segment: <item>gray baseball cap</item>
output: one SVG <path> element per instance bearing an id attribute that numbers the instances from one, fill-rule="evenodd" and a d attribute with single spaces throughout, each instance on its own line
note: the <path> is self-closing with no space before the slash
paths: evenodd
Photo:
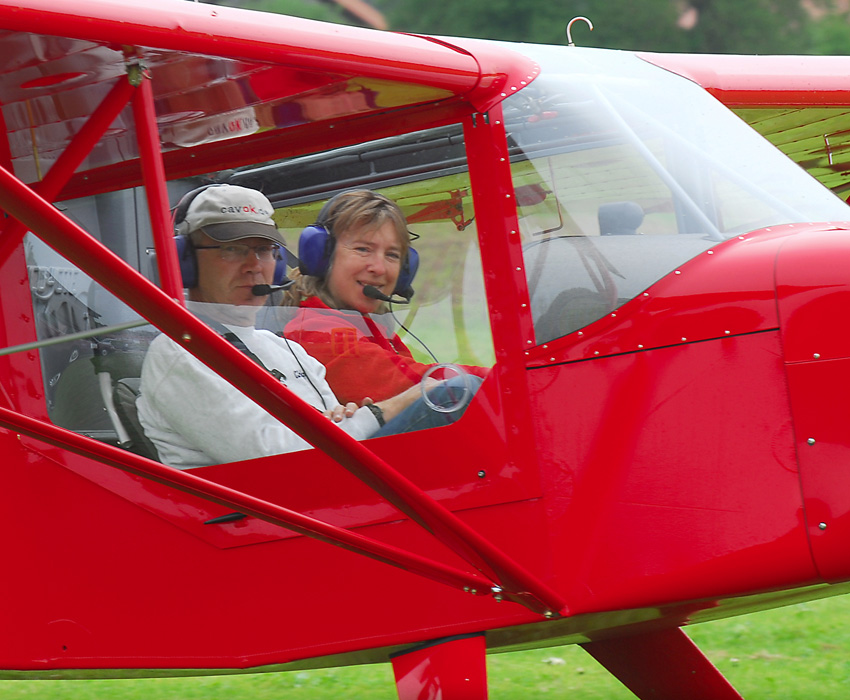
<path id="1" fill-rule="evenodd" d="M 272 218 L 274 208 L 266 197 L 259 191 L 235 185 L 223 185 L 209 187 L 197 195 L 191 202 L 185 215 L 185 225 L 189 232 L 200 229 L 208 236 L 220 242 L 228 242 L 251 237 L 262 237 L 284 246 L 284 240 Z"/>

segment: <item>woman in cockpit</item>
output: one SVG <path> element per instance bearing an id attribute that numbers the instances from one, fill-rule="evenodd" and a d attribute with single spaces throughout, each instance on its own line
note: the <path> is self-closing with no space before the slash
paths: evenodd
<path id="1" fill-rule="evenodd" d="M 395 295 L 408 298 L 413 295 L 412 282 L 418 267 L 418 254 L 410 245 L 411 237 L 404 215 L 396 203 L 379 193 L 362 189 L 343 192 L 330 199 L 320 211 L 316 224 L 305 229 L 299 240 L 300 269 L 293 275 L 294 283 L 286 293 L 284 304 L 300 307 L 285 329 L 285 335 L 301 344 L 327 367 L 327 380 L 341 402 L 361 402 L 367 396 L 376 401 L 395 395 L 420 381 L 432 365 L 418 362 L 395 332 L 388 301 Z M 465 366 L 471 386 L 476 390 L 489 368 Z M 432 375 L 436 380 L 450 377 L 439 367 Z"/>

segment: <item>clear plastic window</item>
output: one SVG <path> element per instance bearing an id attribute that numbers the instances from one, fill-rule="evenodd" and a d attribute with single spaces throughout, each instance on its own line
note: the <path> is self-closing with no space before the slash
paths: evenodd
<path id="1" fill-rule="evenodd" d="M 413 283 L 415 293 L 408 304 L 389 304 L 379 313 L 365 316 L 345 309 L 333 310 L 330 347 L 290 333 L 301 309 L 286 304 L 281 292 L 269 295 L 256 317 L 256 327 L 283 339 L 298 342 L 326 367 L 330 389 L 340 401 L 361 403 L 366 394 L 376 402 L 418 385 L 423 372 L 435 365 L 459 365 L 461 375 L 483 378 L 495 361 L 468 178 L 464 164 L 448 171 L 440 158 L 431 172 L 388 186 L 371 186 L 397 202 L 409 219 L 421 263 Z M 153 431 L 156 441 L 175 427 L 162 420 L 152 432 L 145 402 L 141 368 L 156 348 L 167 346 L 157 330 L 126 305 L 32 234 L 26 235 L 25 248 L 49 418 L 58 425 L 151 456 L 149 439 Z M 130 202 L 144 204 L 143 193 L 130 190 L 108 196 L 108 203 L 92 197 L 63 206 L 78 223 L 150 277 L 156 279 L 147 217 L 127 212 Z M 308 202 L 288 203 L 279 199 L 269 183 L 262 187 L 276 205 L 275 220 L 294 252 L 301 229 L 312 222 L 327 196 L 312 197 Z M 389 382 L 385 364 L 342 363 L 346 340 L 332 331 L 342 328 L 353 334 L 356 342 L 367 336 L 406 367 L 417 365 L 416 373 L 404 368 L 396 382 Z M 223 451 L 213 459 L 202 448 L 189 455 L 190 467 L 264 456 L 255 439 L 249 452 Z M 290 388 L 307 374 L 311 382 L 318 383 L 316 372 L 299 356 L 300 365 L 280 373 L 280 380 Z M 333 401 L 320 385 L 318 392 L 305 385 L 302 397 L 321 410 L 333 407 Z M 339 376 L 361 378 L 370 388 L 364 395 L 345 395 L 347 382 L 334 385 Z M 190 302 L 190 311 L 227 323 L 228 309 L 210 309 Z M 458 395 L 457 408 L 466 409 L 481 382 L 476 378 Z M 227 402 L 212 397 L 206 402 L 219 413 Z M 454 370 L 441 368 L 436 380 L 452 379 Z M 194 451 L 178 440 L 180 447 L 166 456 Z M 434 404 L 433 410 L 446 413 L 446 404 Z M 233 403 L 251 400 L 236 393 Z M 374 435 L 360 432 L 354 435 L 362 439 Z M 246 354 L 254 360 L 263 352 Z M 294 450 L 309 446 L 300 441 Z M 431 394 L 422 394 L 426 405 Z"/>
<path id="2" fill-rule="evenodd" d="M 146 349 L 157 332 L 133 310 L 32 234 L 27 234 L 24 242 L 47 406 L 49 419 L 57 425 L 108 442 L 138 449 L 142 436 L 133 435 L 120 416 L 122 405 L 116 406 L 114 391 L 119 382 L 136 391 Z"/>
<path id="3" fill-rule="evenodd" d="M 695 84 L 643 62 L 635 56 L 612 52 L 525 46 L 529 54 L 541 63 L 542 74 L 530 87 L 505 100 L 505 114 L 537 343 L 542 343 L 567 334 L 604 316 L 686 261 L 731 236 L 773 225 L 805 221 L 825 221 L 847 218 L 846 206 Z"/>

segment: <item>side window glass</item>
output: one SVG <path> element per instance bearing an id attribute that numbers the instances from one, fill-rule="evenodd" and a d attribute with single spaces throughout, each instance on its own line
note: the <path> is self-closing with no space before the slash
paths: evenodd
<path id="1" fill-rule="evenodd" d="M 115 405 L 115 392 L 120 382 L 136 391 L 145 350 L 157 332 L 133 311 L 91 278 L 32 234 L 28 233 L 23 240 L 33 307 L 48 417 L 56 425 L 100 440 L 134 449 L 141 443 L 141 436 L 130 434 L 120 416 L 122 405 Z M 125 235 L 129 225 L 135 232 L 134 207 L 125 205 L 136 196 L 131 190 L 108 197 L 113 201 L 106 203 L 90 198 L 60 205 L 71 218 L 138 265 L 138 250 L 135 246 L 136 237 Z M 103 207 L 125 219 L 119 222 L 100 216 Z M 119 199 L 124 206 L 114 206 Z"/>
<path id="2" fill-rule="evenodd" d="M 703 232 L 679 233 L 673 197 L 663 182 L 643 164 L 630 144 L 617 144 L 589 151 L 582 150 L 536 157 L 513 165 L 520 224 L 536 341 L 543 343 L 577 330 L 605 316 L 677 266 L 717 243 Z M 622 163 L 639 185 L 627 191 L 588 195 L 587 180 L 611 178 L 610 162 Z M 629 199 L 616 200 L 618 195 Z"/>
<path id="3" fill-rule="evenodd" d="M 419 267 L 413 283 L 414 294 L 409 304 L 395 304 L 385 313 L 371 315 L 371 319 L 389 334 L 399 334 L 417 361 L 468 364 L 491 366 L 495 360 L 489 321 L 472 199 L 469 193 L 468 176 L 464 173 L 465 187 L 448 189 L 457 182 L 443 183 L 436 179 L 414 186 L 393 187 L 374 190 L 397 202 L 407 216 L 411 233 L 417 238 L 411 242 L 419 257 Z M 302 229 L 313 222 L 317 210 L 315 206 L 278 209 L 276 213 L 290 248 L 297 251 L 297 241 Z M 428 198 L 417 197 L 417 190 L 434 187 L 434 193 Z"/>
<path id="4" fill-rule="evenodd" d="M 775 225 L 814 220 L 828 220 L 842 203 L 796 168 L 789 168 L 785 158 L 697 85 L 638 59 L 607 53 L 576 55 L 577 62 L 569 72 L 563 70 L 561 56 L 554 47 L 527 46 L 528 51 L 546 70 L 527 88 L 504 100 L 504 110 L 536 340 L 538 344 L 569 334 L 603 317 L 705 250 L 733 236 Z"/>
<path id="5" fill-rule="evenodd" d="M 313 333 L 290 336 L 325 367 L 328 383 L 340 402 L 387 399 L 419 384 L 423 374 L 437 366 L 436 380 L 452 379 L 455 372 L 472 378 L 469 391 L 457 404 L 465 410 L 495 361 L 472 199 L 462 140 L 447 150 L 423 145 L 424 158 L 392 162 L 396 171 L 411 167 L 418 175 L 363 184 L 398 204 L 406 217 L 419 262 L 409 303 L 391 303 L 370 314 L 335 308 L 327 335 L 317 341 Z M 126 392 L 132 402 L 139 393 L 142 364 L 158 332 L 125 304 L 31 233 L 24 242 L 49 419 L 59 426 L 151 456 L 143 432 L 127 422 L 121 396 Z M 105 196 L 115 201 L 102 202 L 96 197 L 58 205 L 75 221 L 148 276 L 156 278 L 146 216 L 133 215 L 145 201 L 128 204 L 138 193 L 128 191 Z M 274 217 L 293 253 L 297 253 L 299 232 L 315 221 L 318 211 L 333 193 L 287 202 L 273 189 L 275 181 L 244 184 L 269 194 L 276 207 Z M 276 291 L 256 315 L 256 326 L 282 336 L 297 318 L 300 308 L 286 304 L 283 294 Z M 199 457 L 196 466 L 264 456 L 258 453 L 242 454 L 234 450 L 226 456 Z M 345 363 L 347 351 L 363 348 L 366 335 L 375 343 L 352 363 Z M 307 376 L 303 368 L 281 372 L 284 382 L 293 389 L 299 376 Z M 390 360 L 375 361 L 375 348 L 386 350 Z M 348 378 L 356 378 L 366 389 L 350 388 Z M 306 388 L 303 399 L 316 398 L 316 389 Z M 288 260 L 291 275 L 298 261 Z M 461 134 L 460 126 L 451 128 L 455 137 Z M 435 137 L 445 143 L 445 132 Z M 188 183 L 174 183 L 185 190 Z M 319 316 L 331 310 L 315 310 Z"/>
<path id="6" fill-rule="evenodd" d="M 625 136 L 622 124 L 606 112 L 607 106 L 595 99 L 578 99 L 561 103 L 558 117 L 534 129 L 534 137 L 528 130 L 512 133 L 512 164 L 536 342 L 543 343 L 568 334 L 605 316 L 685 261 L 719 242 L 714 224 L 688 203 L 692 201 L 670 186 L 671 178 L 665 175 L 683 155 L 660 132 L 646 129 L 642 141 Z M 540 140 L 549 148 L 538 148 Z"/>

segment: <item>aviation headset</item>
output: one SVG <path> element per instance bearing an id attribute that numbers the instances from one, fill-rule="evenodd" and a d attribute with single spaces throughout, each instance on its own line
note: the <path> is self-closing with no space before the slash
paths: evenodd
<path id="1" fill-rule="evenodd" d="M 198 268 L 195 248 L 191 240 L 190 233 L 186 219 L 189 207 L 196 197 L 209 188 L 221 186 L 225 183 L 215 183 L 202 186 L 188 192 L 182 196 L 175 208 L 173 215 L 173 225 L 180 269 L 184 288 L 194 288 L 198 283 Z M 282 257 L 276 261 L 272 285 L 282 285 L 286 279 L 286 259 Z"/>
<path id="2" fill-rule="evenodd" d="M 335 247 L 335 238 L 331 233 L 333 225 L 333 218 L 330 213 L 339 198 L 348 192 L 342 192 L 331 198 L 321 209 L 315 223 L 303 229 L 300 235 L 298 252 L 300 272 L 304 274 L 323 279 L 328 271 Z M 413 296 L 412 283 L 419 266 L 419 256 L 416 250 L 409 246 L 407 254 L 402 264 L 393 294 L 408 298 Z"/>

